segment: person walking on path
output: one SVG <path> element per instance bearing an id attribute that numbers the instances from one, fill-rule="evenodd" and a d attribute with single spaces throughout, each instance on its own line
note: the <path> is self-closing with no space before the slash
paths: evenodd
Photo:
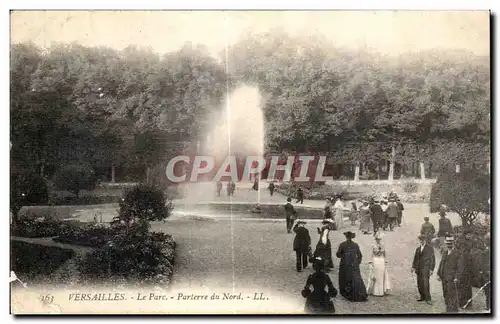
<path id="1" fill-rule="evenodd" d="M 391 285 L 387 268 L 386 253 L 385 248 L 382 242 L 382 232 L 377 232 L 374 238 L 375 241 L 372 247 L 372 263 L 371 261 L 372 268 L 369 282 L 368 287 L 368 294 L 376 296 L 383 296 L 389 293 L 392 287 Z"/>
<path id="2" fill-rule="evenodd" d="M 257 178 L 255 178 L 254 181 L 252 189 L 256 191 L 260 190 L 259 189 L 259 186 Z"/>
<path id="3" fill-rule="evenodd" d="M 372 218 L 370 210 L 368 201 L 363 201 L 363 205 L 360 209 L 360 219 L 361 217 L 360 224 L 360 232 L 361 230 L 363 234 L 369 234 L 373 231 Z"/>
<path id="4" fill-rule="evenodd" d="M 330 198 L 326 198 L 326 203 L 324 208 L 324 212 L 323 219 L 332 219 L 333 221 L 332 203 Z"/>
<path id="5" fill-rule="evenodd" d="M 335 203 L 333 207 L 335 212 L 334 217 L 335 222 L 338 230 L 342 229 L 344 226 L 344 205 L 342 201 L 342 198 L 339 194 L 336 198 L 336 199 Z"/>
<path id="6" fill-rule="evenodd" d="M 339 271 L 339 290 L 341 295 L 348 300 L 354 302 L 360 302 L 367 301 L 368 297 L 365 285 L 361 275 L 359 266 L 362 260 L 362 255 L 358 244 L 352 241 L 355 236 L 356 235 L 349 231 L 344 233 L 346 240 L 340 244 L 336 256 L 340 258 Z"/>
<path id="7" fill-rule="evenodd" d="M 297 213 L 293 206 L 291 202 L 293 200 L 290 198 L 291 197 L 287 198 L 287 202 L 284 207 L 285 211 L 286 221 L 286 225 L 287 233 L 291 233 L 293 223 L 296 218 Z"/>
<path id="8" fill-rule="evenodd" d="M 325 270 L 329 270 L 334 268 L 333 262 L 331 242 L 329 238 L 329 233 L 335 226 L 333 219 L 324 219 L 322 222 L 322 227 L 317 229 L 320 236 L 313 255 L 315 257 L 320 257 L 325 263 Z"/>
<path id="9" fill-rule="evenodd" d="M 457 279 L 458 279 L 457 286 L 458 297 L 459 303 L 459 307 L 464 308 L 465 306 L 470 307 L 472 306 L 472 303 L 468 301 L 472 298 L 472 293 L 473 261 L 471 253 L 471 242 L 466 235 L 465 239 L 460 241 L 460 245 L 458 249 L 460 252 L 460 257 L 458 262 L 458 266 Z"/>
<path id="10" fill-rule="evenodd" d="M 451 222 L 446 216 L 445 206 L 441 206 L 439 213 L 440 217 L 438 225 L 438 234 L 440 245 L 440 252 L 443 253 L 447 251 L 445 240 L 446 237 L 453 234 L 454 230 Z"/>
<path id="11" fill-rule="evenodd" d="M 297 203 L 301 202 L 299 203 L 303 204 L 304 197 L 304 193 L 302 187 L 299 187 L 297 191 L 297 199 L 296 203 Z"/>
<path id="12" fill-rule="evenodd" d="M 396 198 L 396 201 L 399 208 L 397 222 L 398 227 L 401 227 L 403 214 L 404 206 L 401 201 L 400 198 Z"/>
<path id="13" fill-rule="evenodd" d="M 268 188 L 270 192 L 270 196 L 272 197 L 275 189 L 275 185 L 274 182 L 271 182 L 268 187 Z"/>
<path id="14" fill-rule="evenodd" d="M 231 181 L 231 196 L 234 196 L 235 194 L 235 192 L 236 186 L 234 181 Z"/>
<path id="15" fill-rule="evenodd" d="M 382 227 L 384 231 L 386 231 L 389 225 L 388 214 L 388 201 L 384 198 L 380 200 L 380 205 L 383 212 L 383 220 L 381 223 L 381 227 Z"/>
<path id="16" fill-rule="evenodd" d="M 434 270 L 435 266 L 435 259 L 434 250 L 431 246 L 427 244 L 426 236 L 420 234 L 418 238 L 419 239 L 420 245 L 415 251 L 411 272 L 416 273 L 417 277 L 417 284 L 420 297 L 417 301 L 425 301 L 429 304 L 433 303 L 432 302 L 430 291 L 430 287 L 429 280 Z"/>
<path id="17" fill-rule="evenodd" d="M 310 248 L 311 242 L 310 235 L 308 229 L 303 226 L 307 223 L 302 220 L 298 220 L 293 228 L 293 232 L 296 234 L 294 240 L 293 245 L 293 249 L 296 253 L 296 268 L 297 272 L 300 272 L 308 266 L 308 253 Z"/>
<path id="18" fill-rule="evenodd" d="M 371 216 L 373 227 L 374 232 L 378 232 L 381 227 L 383 226 L 384 214 L 382 209 L 378 202 L 373 199 L 370 200 L 370 204 L 369 208 L 371 213 Z"/>
<path id="19" fill-rule="evenodd" d="M 429 217 L 424 217 L 424 223 L 422 224 L 420 234 L 425 236 L 426 238 L 426 244 L 431 244 L 431 242 L 434 237 L 435 233 L 435 229 L 432 223 L 429 222 Z"/>
<path id="20" fill-rule="evenodd" d="M 447 237 L 445 240 L 447 251 L 442 256 L 437 273 L 438 279 L 442 283 L 443 295 L 445 301 L 447 313 L 458 313 L 459 304 L 457 286 L 458 280 L 458 272 L 460 253 L 455 249 L 453 237 Z"/>
<path id="21" fill-rule="evenodd" d="M 217 196 L 220 197 L 221 195 L 221 191 L 223 186 L 221 181 L 217 181 L 216 187 L 217 191 Z"/>
<path id="22" fill-rule="evenodd" d="M 393 198 L 389 200 L 389 203 L 387 207 L 387 220 L 390 232 L 391 231 L 393 231 L 397 223 L 397 219 L 399 214 L 399 208 L 394 198 Z"/>
<path id="23" fill-rule="evenodd" d="M 334 286 L 329 276 L 325 272 L 325 261 L 319 257 L 316 257 L 313 263 L 314 273 L 308 276 L 305 286 L 301 293 L 304 298 L 306 298 L 306 302 L 304 311 L 309 314 L 331 314 L 335 313 L 335 308 L 331 299 L 337 296 L 338 292 Z M 309 290 L 311 285 L 313 287 L 313 291 Z"/>

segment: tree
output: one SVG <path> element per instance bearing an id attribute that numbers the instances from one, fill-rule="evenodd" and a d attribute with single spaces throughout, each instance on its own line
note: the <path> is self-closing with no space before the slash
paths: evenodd
<path id="1" fill-rule="evenodd" d="M 23 206 L 37 204 L 46 203 L 48 200 L 48 189 L 46 181 L 37 174 L 36 173 L 20 172 L 11 172 L 10 179 L 10 210 L 12 213 L 13 218 L 12 220 L 15 225 L 18 221 L 18 215 L 20 210 Z"/>
<path id="2" fill-rule="evenodd" d="M 54 176 L 53 180 L 55 185 L 57 189 L 62 190 L 66 190 L 74 194 L 78 198 L 81 190 L 91 190 L 95 188 L 97 179 L 93 170 L 89 166 L 81 164 L 76 164 L 72 165 L 65 166 L 58 170 Z"/>
<path id="3" fill-rule="evenodd" d="M 457 213 L 461 217 L 463 226 L 470 226 L 475 220 L 480 212 L 485 212 L 489 211 L 488 200 L 490 197 L 490 181 L 487 175 L 471 170 L 463 170 L 459 173 L 449 172 L 440 176 L 436 183 L 432 186 L 430 201 L 430 208 L 431 212 L 437 212 L 440 206 L 444 204 L 452 211 Z"/>
<path id="4" fill-rule="evenodd" d="M 164 220 L 170 216 L 173 209 L 172 202 L 168 200 L 163 191 L 157 187 L 151 184 L 139 184 L 125 192 L 124 197 L 120 203 L 119 215 L 117 217 L 114 221 L 115 224 L 122 222 L 129 228 L 131 224 L 137 224 L 142 225 L 146 233 L 149 226 L 149 221 L 159 221 Z"/>

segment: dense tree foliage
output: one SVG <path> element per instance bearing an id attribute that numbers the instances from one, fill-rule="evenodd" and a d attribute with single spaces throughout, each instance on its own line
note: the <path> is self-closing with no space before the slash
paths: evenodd
<path id="1" fill-rule="evenodd" d="M 471 225 L 476 219 L 480 212 L 488 212 L 489 208 L 488 201 L 490 197 L 490 180 L 488 176 L 471 170 L 463 170 L 459 173 L 445 173 L 441 175 L 433 186 L 430 198 L 430 208 L 431 212 L 437 212 L 442 204 L 446 205 L 451 211 L 455 212 L 461 217 L 463 226 Z"/>
<path id="2" fill-rule="evenodd" d="M 396 151 L 395 161 L 401 173 L 408 169 L 416 169 L 414 163 L 422 162 L 433 165 L 434 169 L 453 167 L 456 163 L 485 170 L 490 156 L 490 59 L 458 51 L 437 51 L 386 57 L 362 51 L 349 51 L 337 48 L 320 37 L 291 37 L 278 29 L 266 34 L 248 36 L 228 49 L 228 72 L 224 62 L 211 57 L 203 47 L 187 44 L 178 51 L 160 56 L 150 50 L 131 47 L 118 51 L 105 48 L 90 48 L 75 44 L 59 45 L 43 51 L 31 44 L 15 44 L 11 50 L 11 129 L 13 166 L 35 170 L 38 174 L 50 176 L 64 164 L 85 161 L 101 174 L 109 176 L 112 165 L 130 171 L 126 176 L 140 172 L 141 181 L 170 154 L 192 147 L 208 127 L 210 112 L 222 108 L 228 82 L 230 89 L 242 82 L 258 86 L 263 97 L 267 150 L 275 151 L 328 153 L 337 163 L 360 164 L 367 173 L 380 173 L 380 160 L 390 160 L 392 147 Z"/>

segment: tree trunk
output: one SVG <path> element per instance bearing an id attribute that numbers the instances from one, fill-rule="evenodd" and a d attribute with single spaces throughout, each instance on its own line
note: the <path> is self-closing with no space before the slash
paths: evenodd
<path id="1" fill-rule="evenodd" d="M 359 181 L 360 171 L 360 164 L 358 163 L 356 163 L 355 168 L 354 177 L 354 181 Z"/>
<path id="2" fill-rule="evenodd" d="M 149 183 L 150 179 L 151 168 L 148 166 L 146 169 L 146 182 Z"/>
<path id="3" fill-rule="evenodd" d="M 40 176 L 43 180 L 44 176 L 44 168 L 45 164 L 42 162 L 40 165 Z"/>
<path id="4" fill-rule="evenodd" d="M 380 180 L 380 175 L 382 172 L 381 164 L 379 160 L 378 162 L 377 169 L 377 179 Z"/>
<path id="5" fill-rule="evenodd" d="M 429 163 L 428 172 L 428 178 L 432 178 L 432 163 Z"/>
<path id="6" fill-rule="evenodd" d="M 415 178 L 416 174 L 415 162 L 412 162 L 411 165 L 411 174 L 413 178 L 414 176 Z"/>
<path id="7" fill-rule="evenodd" d="M 389 170 L 388 179 L 389 181 L 393 181 L 394 179 L 395 158 L 395 154 L 396 154 L 394 145 L 393 147 L 392 145 L 391 152 L 391 158 L 389 166 Z"/>
<path id="8" fill-rule="evenodd" d="M 455 171 L 456 173 L 460 173 L 460 164 L 456 164 L 455 167 Z"/>
<path id="9" fill-rule="evenodd" d="M 115 167 L 116 166 L 112 165 L 111 170 L 111 182 L 114 183 L 115 183 Z"/>
<path id="10" fill-rule="evenodd" d="M 425 167 L 423 162 L 420 162 L 420 177 L 422 180 L 425 179 Z"/>

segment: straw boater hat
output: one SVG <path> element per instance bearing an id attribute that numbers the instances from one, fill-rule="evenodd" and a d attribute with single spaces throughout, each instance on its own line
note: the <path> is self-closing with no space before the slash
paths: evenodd
<path id="1" fill-rule="evenodd" d="M 295 223 L 298 224 L 300 224 L 298 225 L 303 224 L 303 225 L 307 224 L 307 222 L 303 220 L 299 220 Z"/>
<path id="2" fill-rule="evenodd" d="M 323 224 L 333 224 L 335 223 L 333 219 L 327 218 L 323 220 L 322 223 Z"/>
<path id="3" fill-rule="evenodd" d="M 348 231 L 343 233 L 346 237 L 347 238 L 355 238 L 355 233 L 351 232 L 352 231 Z"/>

